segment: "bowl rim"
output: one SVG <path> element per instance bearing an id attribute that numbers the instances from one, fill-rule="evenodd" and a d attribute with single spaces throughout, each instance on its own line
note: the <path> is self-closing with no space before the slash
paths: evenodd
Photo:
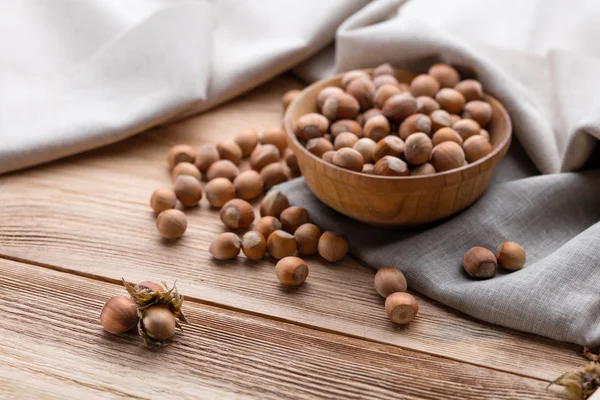
<path id="1" fill-rule="evenodd" d="M 444 179 L 450 176 L 462 174 L 467 171 L 473 170 L 496 156 L 503 151 L 512 138 L 512 121 L 507 111 L 499 100 L 487 93 L 484 93 L 484 99 L 493 105 L 493 107 L 499 110 L 502 118 L 506 121 L 508 133 L 498 145 L 493 149 L 491 153 L 473 163 L 468 164 L 448 171 L 439 172 L 429 175 L 407 176 L 385 176 L 369 174 L 342 168 L 334 164 L 328 162 L 308 151 L 297 138 L 292 125 L 292 120 L 291 113 L 307 94 L 318 86 L 329 83 L 329 86 L 334 86 L 341 87 L 340 82 L 345 71 L 330 78 L 319 80 L 304 88 L 294 99 L 288 107 L 284 115 L 284 126 L 289 139 L 306 155 L 326 167 L 363 178 L 372 178 L 373 180 L 390 181 L 407 181 L 430 180 L 434 177 Z M 419 72 L 403 70 L 395 68 L 396 77 L 400 73 L 417 75 Z M 374 70 L 371 68 L 360 70 L 370 73 Z"/>

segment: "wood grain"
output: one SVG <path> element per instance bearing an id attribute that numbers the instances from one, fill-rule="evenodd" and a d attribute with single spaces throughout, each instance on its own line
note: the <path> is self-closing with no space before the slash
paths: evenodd
<path id="1" fill-rule="evenodd" d="M 308 259 L 311 270 L 307 283 L 296 291 L 282 290 L 273 273 L 274 261 L 250 262 L 241 257 L 237 261 L 215 262 L 207 252 L 210 241 L 223 230 L 216 211 L 210 209 L 204 199 L 200 207 L 188 210 L 189 229 L 180 241 L 167 242 L 160 239 L 154 227 L 154 216 L 148 205 L 149 196 L 155 188 L 171 185 L 165 159 L 167 151 L 172 144 L 216 142 L 233 135 L 240 129 L 250 127 L 264 129 L 278 125 L 281 120 L 279 99 L 283 91 L 300 86 L 293 79 L 283 78 L 272 82 L 262 89 L 225 106 L 184 122 L 142 134 L 119 144 L 48 165 L 0 178 L 0 201 L 3 206 L 0 215 L 0 256 L 29 261 L 58 269 L 115 281 L 125 278 L 132 281 L 148 279 L 174 281 L 190 296 L 201 301 L 344 334 L 462 361 L 550 381 L 562 373 L 581 364 L 574 347 L 480 323 L 420 297 L 419 318 L 408 328 L 398 328 L 387 320 L 382 301 L 372 287 L 373 271 L 349 258 L 338 264 L 330 264 L 316 258 Z"/>
<path id="2" fill-rule="evenodd" d="M 191 323 L 163 348 L 150 350 L 139 346 L 140 340 L 135 334 L 113 336 L 104 333 L 98 322 L 98 316 L 104 303 L 113 295 L 126 293 L 121 286 L 0 259 L 0 283 L 4 289 L 0 294 L 0 360 L 0 397 L 15 398 L 184 398 L 339 399 L 387 399 L 391 398 L 406 399 L 539 399 L 564 398 L 559 389 L 546 390 L 545 382 L 388 346 L 321 332 L 280 322 L 188 302 L 183 306 Z"/>

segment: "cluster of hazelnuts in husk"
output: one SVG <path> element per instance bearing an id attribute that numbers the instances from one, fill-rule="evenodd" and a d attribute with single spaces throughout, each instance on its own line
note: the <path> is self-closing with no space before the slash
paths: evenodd
<path id="1" fill-rule="evenodd" d="M 359 70 L 349 71 L 341 77 L 341 87 L 334 86 L 326 87 L 319 92 L 316 102 L 317 112 L 304 115 L 295 122 L 295 134 L 309 152 L 336 166 L 364 173 L 385 176 L 429 175 L 458 168 L 481 159 L 493 151 L 489 133 L 486 129 L 492 118 L 492 107 L 485 99 L 482 84 L 474 79 L 462 80 L 458 71 L 448 64 L 434 64 L 426 74 L 417 75 L 410 84 L 397 82 L 393 68 L 388 64 L 384 64 L 374 69 L 372 74 Z"/>
<path id="2" fill-rule="evenodd" d="M 147 281 L 132 285 L 124 281 L 125 287 L 130 296 L 113 296 L 104 306 L 100 315 L 100 323 L 106 331 L 112 334 L 120 334 L 131 330 L 137 326 L 137 330 L 146 345 L 159 345 L 174 335 L 176 328 L 182 329 L 179 322 L 187 322 L 182 310 L 183 298 L 178 292 L 175 286 L 169 289 L 166 284 L 161 285 L 151 281 Z"/>
<path id="3" fill-rule="evenodd" d="M 516 271 L 521 269 L 525 266 L 526 260 L 526 254 L 524 249 L 520 244 L 513 242 L 503 242 L 496 250 L 495 254 L 491 251 L 482 247 L 473 247 L 464 254 L 463 261 L 463 267 L 466 273 L 473 278 L 484 279 L 492 278 L 496 273 L 498 265 L 507 271 Z"/>

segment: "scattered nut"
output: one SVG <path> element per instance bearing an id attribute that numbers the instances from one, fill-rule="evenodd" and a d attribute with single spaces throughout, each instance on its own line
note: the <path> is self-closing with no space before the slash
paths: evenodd
<path id="1" fill-rule="evenodd" d="M 158 189 L 153 192 L 150 201 L 150 206 L 155 212 L 159 213 L 168 209 L 176 208 L 175 207 L 177 203 L 177 198 L 175 194 L 172 190 L 168 189 Z"/>
<path id="2" fill-rule="evenodd" d="M 294 237 L 297 243 L 297 249 L 300 254 L 311 255 L 317 253 L 318 249 L 318 242 L 321 235 L 321 230 L 315 225 L 310 223 L 306 223 L 299 226 L 294 232 Z"/>
<path id="3" fill-rule="evenodd" d="M 382 115 L 378 115 L 371 117 L 365 122 L 364 129 L 364 135 L 369 138 L 376 142 L 382 139 L 390 133 L 390 125 L 386 117 Z"/>
<path id="4" fill-rule="evenodd" d="M 374 161 L 378 161 L 385 156 L 401 157 L 405 150 L 405 145 L 404 141 L 400 138 L 396 136 L 387 136 L 377 142 L 372 152 L 371 157 Z"/>
<path id="5" fill-rule="evenodd" d="M 332 163 L 342 168 L 345 168 L 354 171 L 361 171 L 364 163 L 362 156 L 359 152 L 351 148 L 341 148 L 334 154 Z"/>
<path id="6" fill-rule="evenodd" d="M 261 217 L 267 216 L 271 216 L 279 218 L 281 212 L 290 206 L 289 202 L 287 198 L 283 193 L 278 190 L 272 190 L 266 194 L 261 203 L 260 209 L 260 213 Z"/>
<path id="7" fill-rule="evenodd" d="M 216 208 L 220 208 L 231 199 L 235 198 L 235 188 L 231 181 L 225 178 L 220 178 L 220 177 L 212 180 L 207 183 L 205 187 L 206 197 L 208 201 L 211 206 Z"/>
<path id="8" fill-rule="evenodd" d="M 221 177 L 225 178 L 232 181 L 238 176 L 239 170 L 237 166 L 232 162 L 228 160 L 218 160 L 211 165 L 208 169 L 206 175 L 208 182 L 216 178 Z"/>
<path id="9" fill-rule="evenodd" d="M 188 162 L 181 162 L 176 164 L 171 173 L 171 178 L 173 182 L 176 180 L 179 175 L 187 175 L 192 176 L 198 180 L 201 180 L 201 173 L 197 167 L 193 164 Z"/>
<path id="10" fill-rule="evenodd" d="M 278 128 L 273 128 L 262 132 L 260 137 L 260 141 L 263 145 L 268 144 L 275 145 L 278 149 L 281 156 L 284 152 L 287 147 L 287 135 L 282 129 Z"/>
<path id="11" fill-rule="evenodd" d="M 302 284 L 308 276 L 309 271 L 305 262 L 297 257 L 289 256 L 283 258 L 276 264 L 275 273 L 281 283 L 287 286 L 298 286 Z"/>
<path id="12" fill-rule="evenodd" d="M 237 134 L 234 139 L 237 144 L 240 148 L 244 157 L 248 157 L 256 147 L 258 143 L 258 135 L 255 129 L 244 129 Z"/>
<path id="13" fill-rule="evenodd" d="M 453 88 L 457 85 L 460 80 L 460 76 L 457 70 L 451 66 L 447 64 L 439 63 L 431 66 L 428 73 L 437 79 L 440 84 L 441 88 Z"/>
<path id="14" fill-rule="evenodd" d="M 134 328 L 138 324 L 137 304 L 130 298 L 123 296 L 113 296 L 104 306 L 100 315 L 100 321 L 104 330 L 112 334 L 118 334 L 126 332 Z"/>
<path id="15" fill-rule="evenodd" d="M 260 171 L 260 175 L 264 183 L 264 189 L 267 190 L 271 189 L 275 185 L 288 181 L 288 177 L 282 163 L 273 163 L 266 166 Z"/>
<path id="16" fill-rule="evenodd" d="M 394 267 L 382 267 L 377 272 L 374 279 L 374 285 L 378 294 L 384 298 L 386 298 L 393 293 L 400 292 L 405 292 L 407 289 L 407 282 L 403 273 L 398 269 Z"/>
<path id="17" fill-rule="evenodd" d="M 250 154 L 250 162 L 251 168 L 259 172 L 267 165 L 278 162 L 280 158 L 280 153 L 277 147 L 271 144 L 267 144 L 256 147 L 254 151 Z"/>
<path id="18" fill-rule="evenodd" d="M 400 325 L 408 324 L 413 321 L 417 314 L 419 308 L 416 299 L 410 294 L 402 292 L 398 292 L 390 295 L 386 298 L 385 305 L 385 309 L 388 316 L 391 321 L 397 324 L 402 324 Z"/>
<path id="19" fill-rule="evenodd" d="M 469 118 L 474 120 L 483 128 L 485 128 L 491 120 L 493 112 L 491 107 L 489 103 L 482 101 L 474 100 L 476 101 L 469 101 L 464 105 L 464 109 L 462 115 L 463 118 Z"/>
<path id="20" fill-rule="evenodd" d="M 187 162 L 194 163 L 196 156 L 196 150 L 192 147 L 188 145 L 184 144 L 180 144 L 174 146 L 169 150 L 167 159 L 170 168 L 172 168 L 177 164 L 181 162 Z"/>
<path id="21" fill-rule="evenodd" d="M 463 95 L 466 101 L 483 100 L 483 88 L 480 82 L 472 79 L 466 79 L 456 84 L 454 88 Z"/>
<path id="22" fill-rule="evenodd" d="M 526 255 L 525 251 L 523 247 L 517 243 L 513 242 L 503 242 L 497 249 L 495 255 L 499 266 L 509 271 L 514 271 L 519 270 L 523 268 L 526 262 Z"/>
<path id="23" fill-rule="evenodd" d="M 259 260 L 263 258 L 266 252 L 266 241 L 264 237 L 260 232 L 256 231 L 249 231 L 242 236 L 241 243 L 242 250 L 248 259 L 255 260 Z"/>
<path id="24" fill-rule="evenodd" d="M 235 141 L 231 140 L 227 140 L 222 142 L 217 145 L 217 149 L 222 160 L 228 160 L 232 162 L 237 165 L 241 161 L 243 153 L 241 148 Z"/>
<path id="25" fill-rule="evenodd" d="M 445 141 L 435 146 L 431 153 L 431 164 L 435 167 L 436 171 L 441 172 L 461 167 L 465 162 L 465 155 L 461 146 L 452 141 Z"/>
<path id="26" fill-rule="evenodd" d="M 289 207 L 282 211 L 279 218 L 284 230 L 289 233 L 294 234 L 294 233 L 298 227 L 309 222 L 309 216 L 308 212 L 305 208 L 297 206 Z"/>
<path id="27" fill-rule="evenodd" d="M 232 199 L 223 206 L 220 212 L 220 218 L 224 225 L 232 229 L 247 228 L 254 222 L 255 216 L 252 206 L 244 200 L 240 199 Z"/>
<path id="28" fill-rule="evenodd" d="M 433 146 L 436 146 L 441 143 L 447 141 L 451 141 L 456 143 L 462 146 L 463 140 L 460 134 L 453 129 L 448 127 L 444 127 L 435 132 L 432 138 Z"/>
<path id="29" fill-rule="evenodd" d="M 245 200 L 250 200 L 254 199 L 262 194 L 264 187 L 264 183 L 263 179 L 259 173 L 253 170 L 248 170 L 243 172 L 235 178 L 233 182 L 233 186 L 238 197 Z"/>
<path id="30" fill-rule="evenodd" d="M 487 249 L 480 247 L 473 247 L 464 254 L 463 261 L 463 266 L 468 275 L 472 277 L 485 279 L 493 277 L 496 273 L 497 261 L 495 255 Z"/>
<path id="31" fill-rule="evenodd" d="M 204 173 L 208 170 L 211 165 L 220 159 L 219 153 L 215 144 L 204 144 L 198 148 L 196 153 L 195 164 L 198 168 L 200 172 Z"/>
<path id="32" fill-rule="evenodd" d="M 255 226 L 255 230 L 259 232 L 266 238 L 268 238 L 272 232 L 283 229 L 281 222 L 276 218 L 272 216 L 265 216 L 259 219 Z"/>
<path id="33" fill-rule="evenodd" d="M 350 132 L 344 132 L 337 135 L 334 140 L 334 149 L 337 150 L 347 147 L 349 148 L 353 147 L 356 142 L 357 142 L 359 138 L 357 136 Z"/>
<path id="34" fill-rule="evenodd" d="M 182 211 L 174 209 L 169 209 L 161 212 L 157 217 L 156 224 L 157 229 L 160 235 L 165 238 L 172 239 L 181 237 L 185 232 L 187 228 L 187 219 L 185 215 Z"/>
<path id="35" fill-rule="evenodd" d="M 480 135 L 474 135 L 465 140 L 463 144 L 463 148 L 465 155 L 466 160 L 470 163 L 474 162 L 484 157 L 492 152 L 492 147 L 489 141 L 484 137 Z"/>
<path id="36" fill-rule="evenodd" d="M 294 238 L 291 234 L 282 230 L 277 230 L 270 234 L 267 240 L 267 247 L 269 252 L 273 257 L 277 259 L 281 259 L 286 257 L 291 256 L 295 253 L 297 246 L 296 242 Z"/>
<path id="37" fill-rule="evenodd" d="M 409 135 L 417 132 L 421 132 L 430 135 L 432 130 L 432 122 L 430 118 L 426 115 L 417 113 L 412 115 L 408 117 L 400 124 L 399 131 L 399 135 L 403 140 L 407 139 Z"/>
<path id="38" fill-rule="evenodd" d="M 209 246 L 209 253 L 215 258 L 219 260 L 228 260 L 233 259 L 237 257 L 240 251 L 241 247 L 241 241 L 239 237 L 235 234 L 230 232 L 226 232 L 218 235 Z"/>
<path id="39" fill-rule="evenodd" d="M 377 161 L 374 166 L 373 172 L 375 175 L 386 176 L 407 176 L 411 173 L 406 163 L 402 160 L 396 157 L 390 156 L 385 156 Z"/>
<path id="40" fill-rule="evenodd" d="M 286 92 L 285 92 L 283 96 L 282 97 L 282 108 L 284 112 L 285 112 L 291 103 L 301 92 L 300 90 L 290 90 Z"/>
<path id="41" fill-rule="evenodd" d="M 349 245 L 345 236 L 341 234 L 327 231 L 320 236 L 318 243 L 318 252 L 321 257 L 330 262 L 338 261 L 344 258 L 348 251 Z"/>
<path id="42" fill-rule="evenodd" d="M 437 79 L 431 75 L 427 74 L 420 74 L 411 81 L 410 88 L 411 94 L 415 97 L 422 96 L 426 96 L 433 97 L 437 94 L 440 89 L 440 85 Z"/>
<path id="43" fill-rule="evenodd" d="M 201 200 L 203 192 L 201 183 L 195 177 L 187 175 L 179 175 L 174 184 L 174 192 L 179 201 L 186 207 L 191 207 L 197 205 L 200 200 Z"/>

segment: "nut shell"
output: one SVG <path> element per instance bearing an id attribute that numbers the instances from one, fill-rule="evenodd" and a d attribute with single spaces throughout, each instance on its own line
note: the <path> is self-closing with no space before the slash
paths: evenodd
<path id="1" fill-rule="evenodd" d="M 297 243 L 297 249 L 299 253 L 305 255 L 309 255 L 316 254 L 318 250 L 318 242 L 321 235 L 321 230 L 315 225 L 310 223 L 306 223 L 301 225 L 296 229 L 294 233 L 294 237 Z"/>
<path id="2" fill-rule="evenodd" d="M 259 232 L 267 239 L 273 231 L 284 229 L 281 223 L 276 217 L 270 216 L 263 216 L 255 225 L 255 230 Z"/>
<path id="3" fill-rule="evenodd" d="M 261 217 L 268 216 L 273 216 L 277 218 L 280 216 L 281 212 L 290 206 L 289 202 L 287 198 L 283 193 L 278 190 L 270 190 L 266 195 L 261 202 L 260 212 Z"/>
<path id="4" fill-rule="evenodd" d="M 240 148 L 244 157 L 248 157 L 251 153 L 256 147 L 258 143 L 258 133 L 253 129 L 244 129 L 235 136 L 234 140 Z M 289 92 L 294 92 L 293 90 Z M 286 95 L 289 93 L 287 91 Z"/>
<path id="5" fill-rule="evenodd" d="M 333 262 L 338 261 L 344 258 L 348 252 L 349 246 L 347 239 L 344 235 L 326 230 L 320 237 L 318 243 L 318 252 L 321 257 L 328 261 Z"/>
<path id="6" fill-rule="evenodd" d="M 447 111 L 443 110 L 434 110 L 429 116 L 431 120 L 432 126 L 432 132 L 435 132 L 440 129 L 446 127 L 450 127 L 452 123 L 452 117 Z"/>
<path id="7" fill-rule="evenodd" d="M 377 161 L 374 166 L 373 171 L 374 175 L 387 176 L 408 176 L 410 173 L 408 166 L 404 161 L 396 157 L 390 156 L 385 156 Z"/>
<path id="8" fill-rule="evenodd" d="M 440 89 L 440 84 L 436 78 L 428 74 L 420 74 L 411 81 L 410 88 L 411 94 L 415 97 L 421 96 L 425 96 L 434 97 Z"/>
<path id="9" fill-rule="evenodd" d="M 187 207 L 191 207 L 197 205 L 201 199 L 203 194 L 202 186 L 200 182 L 195 177 L 188 175 L 179 175 L 175 181 L 173 190 L 178 199 L 183 205 Z"/>
<path id="10" fill-rule="evenodd" d="M 306 144 L 306 149 L 313 154 L 318 157 L 322 157 L 323 154 L 334 149 L 334 147 L 332 143 L 324 138 L 315 138 L 310 140 Z"/>
<path id="11" fill-rule="evenodd" d="M 411 170 L 410 176 L 418 176 L 431 175 L 436 173 L 436 171 L 432 164 L 428 163 L 427 163 L 420 165 Z"/>
<path id="12" fill-rule="evenodd" d="M 225 204 L 221 209 L 220 214 L 220 218 L 224 225 L 232 229 L 247 228 L 254 222 L 255 216 L 253 208 L 247 201 L 240 199 L 232 199 Z"/>
<path id="13" fill-rule="evenodd" d="M 174 167 L 171 173 L 171 178 L 174 183 L 178 176 L 183 175 L 187 175 L 192 176 L 198 180 L 201 180 L 201 173 L 197 167 L 193 164 L 188 162 L 180 162 Z"/>
<path id="14" fill-rule="evenodd" d="M 327 98 L 322 108 L 322 114 L 331 121 L 334 121 L 340 119 L 354 119 L 360 110 L 360 106 L 357 100 L 352 96 L 346 93 Z"/>
<path id="15" fill-rule="evenodd" d="M 526 254 L 525 250 L 522 246 L 517 243 L 513 242 L 504 242 L 497 248 L 495 256 L 496 256 L 498 265 L 504 269 L 511 271 L 520 270 L 525 266 L 526 260 Z"/>
<path id="16" fill-rule="evenodd" d="M 391 64 L 387 63 L 385 63 L 376 67 L 373 71 L 373 76 L 376 77 L 382 75 L 392 75 L 392 77 L 395 73 L 394 69 Z"/>
<path id="17" fill-rule="evenodd" d="M 369 77 L 360 77 L 351 81 L 346 88 L 347 93 L 354 97 L 358 102 L 361 110 L 366 110 L 373 107 L 373 103 L 376 89 L 374 84 Z"/>
<path id="18" fill-rule="evenodd" d="M 430 66 L 428 73 L 437 79 L 440 84 L 441 88 L 452 88 L 456 86 L 460 80 L 460 76 L 457 70 L 451 66 L 447 64 L 441 63 Z"/>
<path id="19" fill-rule="evenodd" d="M 469 118 L 474 120 L 483 128 L 485 128 L 491 120 L 493 112 L 491 107 L 489 103 L 483 101 L 479 101 L 470 101 L 465 104 L 464 109 L 462 115 L 463 118 Z"/>
<path id="20" fill-rule="evenodd" d="M 497 267 L 497 260 L 494 254 L 486 248 L 478 247 L 473 247 L 466 252 L 463 257 L 463 266 L 468 275 L 475 278 L 486 279 L 493 277 L 495 275 Z"/>
<path id="21" fill-rule="evenodd" d="M 268 144 L 257 146 L 250 156 L 250 165 L 252 169 L 259 172 L 266 166 L 270 164 L 278 162 L 280 159 L 281 154 L 276 146 Z"/>
<path id="22" fill-rule="evenodd" d="M 242 250 L 248 259 L 255 260 L 259 260 L 263 258 L 266 252 L 266 240 L 260 232 L 256 231 L 248 231 L 243 235 L 241 240 Z"/>
<path id="23" fill-rule="evenodd" d="M 343 89 L 339 87 L 334 86 L 330 86 L 323 89 L 318 93 L 317 98 L 317 107 L 319 110 L 322 109 L 326 99 L 332 96 L 338 96 L 345 93 Z"/>
<path id="24" fill-rule="evenodd" d="M 378 87 L 375 93 L 374 98 L 374 105 L 379 108 L 383 107 L 385 103 L 390 97 L 403 93 L 401 89 L 399 88 L 397 84 L 390 83 L 384 84 Z"/>
<path id="25" fill-rule="evenodd" d="M 417 165 L 423 164 L 429 161 L 433 147 L 431 139 L 424 133 L 418 132 L 410 135 L 406 140 L 404 148 L 404 159 L 410 164 Z"/>
<path id="26" fill-rule="evenodd" d="M 417 104 L 417 112 L 428 115 L 434 111 L 440 109 L 440 105 L 438 104 L 436 100 L 431 97 L 425 96 L 420 96 L 416 98 Z"/>
<path id="27" fill-rule="evenodd" d="M 279 218 L 284 230 L 289 233 L 294 234 L 294 233 L 298 227 L 309 222 L 310 219 L 308 211 L 304 207 L 294 206 L 293 207 L 289 207 L 282 211 Z"/>
<path id="28" fill-rule="evenodd" d="M 334 150 L 338 150 L 345 147 L 352 148 L 359 138 L 357 136 L 350 132 L 342 132 L 335 137 L 334 142 Z"/>
<path id="29" fill-rule="evenodd" d="M 373 160 L 377 161 L 385 156 L 401 157 L 405 150 L 405 145 L 404 141 L 400 138 L 396 136 L 387 136 L 377 142 L 372 152 L 371 157 Z"/>
<path id="30" fill-rule="evenodd" d="M 151 197 L 150 202 L 151 207 L 154 211 L 159 213 L 168 209 L 176 208 L 175 207 L 177 204 L 177 198 L 173 190 L 169 189 L 162 188 L 154 191 Z"/>
<path id="31" fill-rule="evenodd" d="M 211 206 L 216 208 L 220 208 L 231 199 L 235 198 L 235 190 L 234 186 L 231 181 L 225 178 L 216 178 L 206 183 L 205 188 L 206 198 Z"/>
<path id="32" fill-rule="evenodd" d="M 326 152 L 320 157 L 325 161 L 333 164 L 333 157 L 335 156 L 336 152 L 337 151 L 331 150 Z"/>
<path id="33" fill-rule="evenodd" d="M 172 168 L 177 164 L 181 162 L 187 162 L 194 163 L 196 156 L 196 150 L 192 147 L 186 144 L 180 144 L 174 146 L 169 150 L 167 160 L 170 168 Z"/>
<path id="34" fill-rule="evenodd" d="M 284 258 L 283 258 L 276 264 L 275 271 L 276 276 L 283 285 L 290 286 L 298 286 L 305 282 L 309 272 L 308 267 L 304 261 L 297 257 L 289 256 Z"/>
<path id="35" fill-rule="evenodd" d="M 172 239 L 181 237 L 185 232 L 187 228 L 187 219 L 185 215 L 182 211 L 174 209 L 170 209 L 162 212 L 157 216 L 156 225 L 157 229 L 160 235 L 165 238 Z"/>
<path id="36" fill-rule="evenodd" d="M 377 142 L 387 136 L 390 132 L 390 126 L 389 122 L 385 116 L 381 115 L 377 115 L 370 118 L 365 122 L 364 131 L 364 135 L 369 138 Z"/>
<path id="37" fill-rule="evenodd" d="M 452 128 L 460 135 L 463 140 L 465 140 L 472 136 L 476 135 L 480 133 L 481 129 L 478 123 L 471 119 L 461 119 L 454 123 L 453 122 Z"/>
<path id="38" fill-rule="evenodd" d="M 278 128 L 273 128 L 263 132 L 260 136 L 260 141 L 263 145 L 267 144 L 271 144 L 277 147 L 281 156 L 284 152 L 287 147 L 287 135 L 282 129 Z"/>
<path id="39" fill-rule="evenodd" d="M 217 144 L 217 149 L 222 160 L 229 160 L 235 164 L 239 164 L 241 160 L 243 155 L 241 147 L 233 140 L 227 140 Z"/>
<path id="40" fill-rule="evenodd" d="M 228 260 L 233 259 L 237 257 L 240 251 L 241 247 L 241 241 L 239 237 L 235 234 L 231 232 L 225 232 L 218 235 L 209 246 L 209 253 L 215 258 L 219 260 Z"/>
<path id="41" fill-rule="evenodd" d="M 356 79 L 362 78 L 365 79 L 370 79 L 370 77 L 368 73 L 362 70 L 351 70 L 342 75 L 341 81 L 342 87 L 347 88 L 347 87 L 350 83 Z"/>
<path id="42" fill-rule="evenodd" d="M 270 234 L 267 240 L 267 247 L 269 252 L 273 257 L 277 259 L 281 259 L 286 257 L 291 256 L 295 253 L 297 246 L 296 242 L 293 235 L 289 233 L 282 230 L 277 230 Z"/>
<path id="43" fill-rule="evenodd" d="M 451 170 L 463 166 L 465 162 L 465 155 L 460 145 L 451 141 L 447 141 L 439 144 L 434 147 L 431 153 L 431 163 L 435 168 L 439 172 Z"/>
<path id="44" fill-rule="evenodd" d="M 399 88 L 402 92 L 407 91 L 402 89 L 399 82 L 393 74 L 385 74 L 383 75 L 379 75 L 374 77 L 373 82 L 374 83 L 376 88 L 378 89 L 383 86 L 386 85 L 393 85 Z"/>
<path id="45" fill-rule="evenodd" d="M 463 140 L 459 133 L 453 129 L 448 127 L 444 127 L 435 132 L 432 138 L 433 147 L 443 142 L 450 141 L 454 142 L 461 146 L 463 145 Z"/>
<path id="46" fill-rule="evenodd" d="M 264 181 L 260 174 L 254 170 L 248 170 L 243 172 L 235 178 L 233 182 L 233 186 L 238 197 L 245 200 L 250 200 L 254 199 L 262 194 L 264 186 Z"/>
<path id="47" fill-rule="evenodd" d="M 405 292 L 407 289 L 407 282 L 403 273 L 398 269 L 394 267 L 382 267 L 377 272 L 374 279 L 374 285 L 377 292 L 384 298 L 386 298 L 393 293 L 398 292 Z"/>
<path id="48" fill-rule="evenodd" d="M 166 306 L 158 306 L 154 305 L 146 309 L 143 315 L 142 322 L 145 331 L 148 336 L 155 340 L 159 340 L 160 341 L 168 339 L 175 334 L 176 324 L 175 318 L 172 312 Z"/>
<path id="49" fill-rule="evenodd" d="M 466 102 L 465 98 L 461 93 L 454 89 L 448 88 L 442 88 L 436 95 L 436 100 L 441 108 L 453 114 L 457 114 L 461 112 Z"/>
<path id="50" fill-rule="evenodd" d="M 372 156 L 373 150 L 376 146 L 376 142 L 369 138 L 364 137 L 360 139 L 354 144 L 353 149 L 359 152 L 363 156 L 363 160 L 367 163 L 373 162 Z"/>
<path id="51" fill-rule="evenodd" d="M 351 148 L 341 148 L 334 154 L 333 159 L 333 163 L 339 167 L 348 169 L 354 171 L 361 171 L 363 166 L 364 162 L 362 155 L 357 151 Z"/>
<path id="52" fill-rule="evenodd" d="M 465 140 L 463 144 L 463 148 L 465 155 L 466 160 L 470 163 L 477 161 L 491 153 L 493 149 L 489 141 L 484 137 L 480 135 L 474 135 Z"/>
<path id="53" fill-rule="evenodd" d="M 297 122 L 295 132 L 296 136 L 302 140 L 307 141 L 311 139 L 324 136 L 326 134 L 329 127 L 329 120 L 324 116 L 320 114 L 316 113 L 310 113 L 300 117 Z"/>
<path id="54" fill-rule="evenodd" d="M 430 118 L 426 115 L 422 114 L 413 114 L 405 119 L 400 125 L 399 130 L 399 135 L 404 141 L 412 134 L 417 132 L 421 132 L 430 135 L 432 130 L 432 122 Z"/>
<path id="55" fill-rule="evenodd" d="M 417 109 L 417 104 L 415 99 L 410 94 L 406 93 L 402 93 L 393 96 L 386 100 L 382 109 L 383 115 L 391 119 L 398 121 L 402 120 L 407 117 L 415 113 Z"/>
<path id="56" fill-rule="evenodd" d="M 124 296 L 113 296 L 104 306 L 100 315 L 100 322 L 105 331 L 114 334 L 118 334 L 126 332 L 132 329 L 136 326 L 138 321 L 137 306 L 133 300 Z"/>
<path id="57" fill-rule="evenodd" d="M 339 120 L 330 125 L 330 130 L 331 134 L 335 137 L 339 134 L 343 132 L 350 132 L 354 134 L 359 138 L 363 136 L 363 130 L 361 125 L 357 121 L 349 119 L 342 119 L 344 120 Z"/>
<path id="58" fill-rule="evenodd" d="M 398 292 L 390 295 L 386 298 L 385 305 L 385 309 L 389 319 L 395 323 L 403 325 L 412 322 L 416 316 L 419 308 L 416 299 L 410 294 L 402 292 Z"/>
<path id="59" fill-rule="evenodd" d="M 200 172 L 204 173 L 208 170 L 211 165 L 220 159 L 219 153 L 215 144 L 204 144 L 197 149 L 195 160 L 195 164 Z"/>
<path id="60" fill-rule="evenodd" d="M 280 163 L 273 163 L 266 166 L 260 171 L 260 175 L 264 183 L 264 189 L 267 190 L 271 189 L 272 187 L 276 185 L 287 181 L 288 179 L 284 166 Z"/>
<path id="61" fill-rule="evenodd" d="M 234 163 L 229 160 L 218 160 L 211 165 L 208 169 L 206 175 L 208 182 L 216 178 L 221 177 L 225 178 L 232 181 L 237 177 L 239 173 L 239 169 Z"/>

